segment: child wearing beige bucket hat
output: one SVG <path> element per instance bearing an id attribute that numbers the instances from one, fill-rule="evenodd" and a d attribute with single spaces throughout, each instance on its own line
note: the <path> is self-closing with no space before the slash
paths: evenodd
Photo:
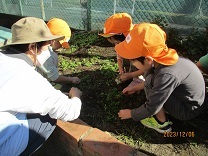
<path id="1" fill-rule="evenodd" d="M 47 25 L 53 35 L 59 35 L 64 36 L 64 39 L 58 41 L 56 40 L 51 41 L 51 45 L 46 49 L 50 55 L 50 56 L 42 65 L 37 68 L 39 69 L 38 72 L 40 73 L 50 81 L 55 82 L 55 84 L 53 83 L 51 83 L 55 86 L 57 82 L 58 83 L 73 83 L 77 84 L 80 83 L 80 79 L 77 77 L 72 77 L 68 76 L 60 75 L 58 69 L 58 49 L 62 48 L 63 47 L 67 49 L 71 48 L 70 47 L 69 43 L 71 36 L 71 30 L 67 22 L 59 18 L 51 18 L 47 23 Z"/>
<path id="2" fill-rule="evenodd" d="M 164 112 L 168 112 L 172 116 L 180 120 L 188 120 L 193 118 L 201 113 L 205 107 L 205 85 L 203 77 L 200 71 L 193 62 L 185 58 L 178 56 L 176 50 L 167 47 L 166 43 L 166 34 L 157 24 L 143 23 L 138 25 L 133 29 L 130 32 L 122 43 L 116 45 L 115 49 L 120 56 L 125 58 L 130 59 L 135 66 L 145 71 L 145 83 L 144 88 L 146 95 L 147 101 L 139 107 L 135 109 L 123 109 L 118 112 L 118 116 L 122 119 L 126 119 L 131 118 L 136 121 L 140 121 L 145 126 L 156 130 L 161 133 L 172 131 L 171 124 L 173 123 L 168 120 Z M 196 84 L 192 82 L 198 82 Z"/>
<path id="3" fill-rule="evenodd" d="M 70 121 L 79 117 L 82 103 L 80 99 L 81 91 L 77 88 L 72 88 L 69 92 L 69 97 L 54 88 L 50 83 L 30 66 L 37 66 L 42 61 L 44 61 L 47 55 L 42 55 L 45 57 L 37 57 L 45 52 L 42 50 L 47 47 L 51 40 L 59 40 L 65 37 L 51 34 L 51 33 L 45 22 L 41 19 L 33 17 L 27 17 L 19 20 L 11 26 L 12 34 L 12 42 L 3 47 L 0 53 L 0 132 L 0 155 L 16 156 L 17 155 L 30 155 L 40 147 L 49 137 L 55 129 L 57 119 L 65 121 Z M 8 57 L 5 53 L 16 53 L 12 55 L 19 55 L 19 58 Z"/>
<path id="4" fill-rule="evenodd" d="M 115 45 L 125 40 L 125 38 L 130 31 L 131 30 L 138 24 L 132 24 L 132 17 L 127 13 L 117 13 L 113 15 L 112 15 L 106 19 L 104 26 L 104 30 L 102 34 L 98 34 L 101 36 L 105 37 L 110 42 Z M 143 76 L 142 76 L 144 72 L 135 68 L 128 59 L 122 58 L 117 52 L 117 60 L 119 71 L 119 75 L 116 81 L 118 84 L 124 82 L 131 80 L 133 81 L 128 85 L 128 86 L 123 89 L 122 93 L 126 95 L 129 95 L 135 93 L 139 93 L 143 88 L 144 80 Z"/>

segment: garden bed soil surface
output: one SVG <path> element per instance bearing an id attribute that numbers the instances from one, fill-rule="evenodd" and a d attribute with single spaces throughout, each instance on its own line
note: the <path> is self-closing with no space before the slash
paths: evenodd
<path id="1" fill-rule="evenodd" d="M 69 69 L 65 70 L 60 69 L 60 72 L 64 75 L 77 76 L 81 79 L 81 83 L 77 85 L 69 85 L 63 84 L 61 90 L 65 92 L 69 90 L 73 86 L 77 87 L 83 92 L 82 99 L 83 104 L 80 119 L 82 120 L 91 126 L 110 133 L 121 141 L 131 146 L 137 150 L 145 151 L 151 155 L 158 155 L 162 156 L 167 155 L 208 155 L 208 111 L 207 109 L 194 119 L 187 121 L 180 121 L 168 115 L 169 118 L 173 123 L 172 127 L 174 132 L 170 134 L 161 134 L 151 129 L 144 127 L 140 122 L 136 122 L 130 119 L 128 120 L 120 120 L 117 115 L 118 111 L 125 108 L 134 108 L 138 107 L 144 103 L 146 99 L 143 90 L 138 94 L 134 94 L 129 96 L 125 96 L 121 92 L 124 87 L 129 84 L 125 83 L 119 85 L 114 81 L 118 73 L 108 68 L 100 68 L 101 65 L 99 61 L 95 62 L 89 66 L 82 64 L 74 70 Z M 93 57 L 97 57 L 101 60 L 110 60 L 116 62 L 116 54 L 112 45 L 102 40 L 102 42 L 98 42 L 92 45 L 81 48 L 72 53 L 60 53 L 58 57 L 62 57 L 71 62 L 85 59 L 89 59 Z M 195 62 L 202 56 L 200 55 L 189 55 L 188 58 Z M 204 75 L 205 80 L 207 86 L 207 76 Z M 197 82 L 194 82 L 197 86 Z"/>

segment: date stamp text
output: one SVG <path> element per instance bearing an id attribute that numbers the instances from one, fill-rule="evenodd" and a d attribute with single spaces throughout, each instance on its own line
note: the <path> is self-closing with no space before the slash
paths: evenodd
<path id="1" fill-rule="evenodd" d="M 169 132 L 164 132 L 163 136 L 164 134 L 164 137 L 170 137 L 168 138 L 175 137 L 184 137 L 182 138 L 187 137 L 192 137 L 192 139 L 195 135 L 196 134 L 192 131 L 190 131 L 184 132 L 186 131 L 182 131 L 176 132 L 173 131 Z"/>

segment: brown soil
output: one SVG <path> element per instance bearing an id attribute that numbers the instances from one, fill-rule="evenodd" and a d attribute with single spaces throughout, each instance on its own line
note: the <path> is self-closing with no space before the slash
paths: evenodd
<path id="1" fill-rule="evenodd" d="M 121 94 L 122 88 L 128 84 L 117 85 L 113 78 L 109 79 L 103 72 L 99 70 L 99 64 L 96 64 L 90 67 L 83 66 L 78 69 L 80 72 L 73 74 L 70 70 L 63 72 L 64 75 L 77 76 L 82 79 L 82 83 L 76 86 L 83 90 L 82 102 L 83 100 L 83 105 L 80 118 L 88 124 L 101 130 L 109 132 L 117 138 L 138 150 L 145 151 L 151 155 L 162 155 L 160 156 L 169 155 L 208 155 L 208 118 L 207 120 L 208 113 L 207 109 L 199 116 L 189 121 L 180 121 L 168 116 L 170 120 L 175 124 L 172 125 L 173 131 L 173 135 L 169 136 L 162 134 L 160 134 L 153 130 L 144 127 L 141 123 L 130 120 L 120 120 L 117 116 L 118 109 L 129 108 L 135 108 L 140 106 L 145 100 L 145 95 L 143 91 L 139 94 L 135 94 L 130 96 L 125 96 Z M 104 45 L 95 45 L 84 48 L 82 48 L 74 53 L 67 55 L 63 54 L 72 62 L 74 58 L 78 58 L 82 59 L 91 57 L 93 55 L 98 55 L 100 59 L 113 58 L 116 63 L 116 58 L 113 46 Z M 108 93 L 109 97 L 112 92 L 116 93 L 111 101 L 107 98 L 103 99 L 102 95 Z M 201 56 L 194 55 L 196 56 L 187 56 L 195 63 Z M 63 86 L 62 91 L 66 91 L 72 86 Z M 107 73 L 112 74 L 116 77 L 117 73 Z M 204 75 L 205 80 L 207 85 L 207 77 Z M 126 139 L 122 136 L 128 136 L 129 139 Z M 113 100 L 116 105 L 111 105 Z M 174 133 L 179 135 L 175 138 Z M 106 106 L 102 104 L 106 102 Z M 111 111 L 106 110 L 111 108 Z M 116 94 L 119 95 L 117 99 Z M 197 82 L 194 82 L 197 86 Z M 106 85 L 107 82 L 110 85 Z"/>

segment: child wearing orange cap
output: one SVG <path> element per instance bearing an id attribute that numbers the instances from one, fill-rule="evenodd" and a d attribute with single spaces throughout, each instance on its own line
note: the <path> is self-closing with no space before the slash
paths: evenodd
<path id="1" fill-rule="evenodd" d="M 126 13 L 118 13 L 111 16 L 105 21 L 104 28 L 104 33 L 102 34 L 98 34 L 100 35 L 106 38 L 107 38 L 108 41 L 116 45 L 125 40 L 126 37 L 130 30 L 132 30 L 135 25 L 135 24 L 132 23 L 132 19 L 130 15 Z M 128 80 L 133 79 L 133 81 L 125 88 L 124 88 L 122 92 L 125 94 L 129 95 L 139 91 L 143 89 L 144 80 L 143 76 L 142 76 L 144 72 L 142 70 L 132 69 L 135 66 L 132 66 L 131 62 L 127 59 L 122 58 L 121 56 L 117 54 L 117 60 L 119 71 L 119 79 L 117 79 L 117 83 L 123 82 Z"/>
<path id="2" fill-rule="evenodd" d="M 118 116 L 122 119 L 127 119 L 131 118 L 136 121 L 140 121 L 145 126 L 154 129 L 160 133 L 172 131 L 171 124 L 173 123 L 167 120 L 165 112 L 168 112 L 172 116 L 180 120 L 188 120 L 193 118 L 201 113 L 205 107 L 205 84 L 204 79 L 200 71 L 193 62 L 185 58 L 178 56 L 176 50 L 166 47 L 166 34 L 157 24 L 143 23 L 138 25 L 129 33 L 124 41 L 116 46 L 115 49 L 120 56 L 131 60 L 136 67 L 145 71 L 144 78 L 145 76 L 145 83 L 144 88 L 146 95 L 147 101 L 138 108 L 130 110 L 131 109 L 123 109 L 118 112 Z"/>
<path id="3" fill-rule="evenodd" d="M 58 49 L 62 48 L 62 47 L 67 49 L 70 47 L 69 42 L 71 35 L 71 31 L 69 25 L 63 20 L 58 18 L 54 18 L 50 20 L 49 20 L 47 24 L 48 27 L 53 35 L 61 35 L 65 37 L 63 40 L 57 41 L 51 41 L 51 46 L 48 47 L 48 51 L 50 52 L 50 57 L 42 64 L 37 68 L 41 69 L 37 71 L 39 72 L 51 81 L 59 83 L 80 83 L 80 79 L 77 77 L 68 77 L 63 75 L 59 75 L 58 68 L 58 56 L 56 53 Z"/>

